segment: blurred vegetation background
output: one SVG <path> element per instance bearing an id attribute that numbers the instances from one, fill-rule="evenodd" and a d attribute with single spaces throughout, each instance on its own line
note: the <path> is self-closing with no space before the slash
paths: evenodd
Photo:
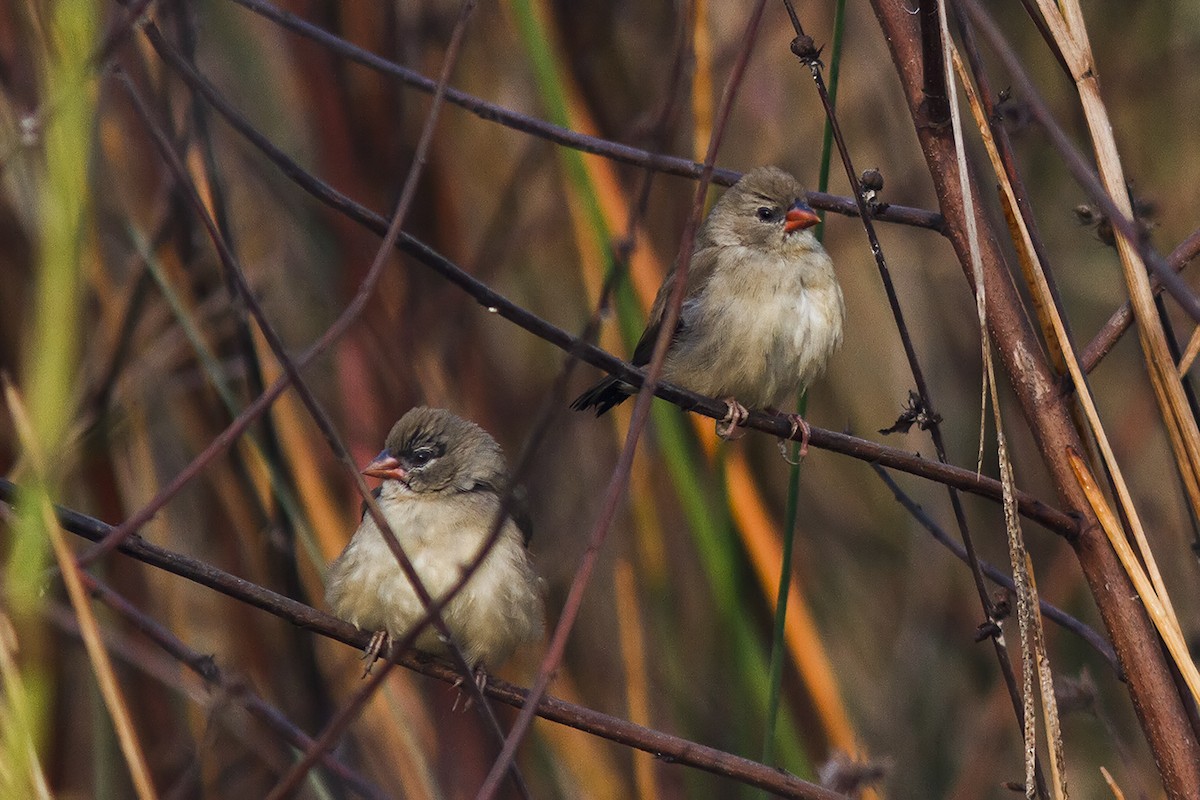
<path id="1" fill-rule="evenodd" d="M 0 9 L 0 365 L 30 410 L 41 457 L 20 443 L 10 414 L 0 415 L 0 470 L 62 504 L 115 524 L 142 507 L 282 371 L 232 295 L 210 240 L 176 186 L 113 71 L 127 74 L 171 138 L 272 320 L 294 354 L 307 348 L 350 301 L 375 253 L 379 238 L 307 196 L 190 92 L 137 28 L 95 60 L 103 35 L 124 13 L 120 4 L 15 2 Z M 774 764 L 811 780 L 840 751 L 884 768 L 875 796 L 997 798 L 1022 777 L 1021 735 L 989 647 L 973 642 L 982 615 L 968 570 L 914 521 L 866 463 L 814 449 L 802 465 L 782 712 L 774 741 Z M 717 445 L 710 425 L 658 400 L 632 479 L 551 694 L 757 760 L 762 754 L 771 632 L 789 469 L 763 434 Z M 450 85 L 517 111 L 648 150 L 700 159 L 746 20 L 742 4 L 506 0 L 477 8 Z M 447 105 L 405 229 L 514 301 L 566 330 L 583 330 L 641 187 L 643 170 L 576 153 Z M 487 427 L 515 459 L 564 362 L 564 353 L 485 309 L 415 261 L 396 255 L 358 322 L 303 373 L 360 464 L 374 456 L 392 422 L 417 403 L 444 406 Z M 364 205 L 387 215 L 396 201 L 431 99 L 227 0 L 151 4 L 149 17 L 256 127 L 300 164 Z M 151 540 L 321 608 L 323 570 L 357 526 L 360 500 L 292 390 L 140 531 Z M 1200 6 L 1097 1 L 1085 8 L 1105 94 L 1134 194 L 1152 204 L 1153 243 L 1165 253 L 1197 227 L 1200 188 L 1193 119 L 1200 102 Z M 37 514 L 6 518 L 5 693 L 31 698 L 23 714 L 49 789 L 58 797 L 129 797 L 133 786 L 60 581 L 47 576 L 49 545 L 25 547 Z M 297 754 L 240 709 L 237 694 L 214 692 L 105 607 L 95 607 L 153 784 L 164 797 L 262 796 Z M 92 571 L 195 650 L 209 655 L 313 735 L 359 684 L 358 652 L 115 553 Z M 474 713 L 452 711 L 456 690 L 411 673 L 392 675 L 336 751 L 391 796 L 471 797 L 496 751 Z M 823 232 L 849 306 L 845 345 L 807 402 L 810 421 L 932 457 L 927 433 L 879 435 L 903 409 L 912 381 L 860 222 L 830 214 Z M 953 252 L 934 231 L 879 223 L 881 240 L 943 423 L 952 463 L 975 465 L 981 416 L 979 350 L 974 301 Z M 1128 335 L 1092 375 L 1097 402 L 1147 524 L 1186 634 L 1197 632 L 1195 538 L 1134 337 Z M 532 548 L 556 620 L 623 440 L 629 407 L 598 420 L 565 410 L 565 401 L 597 375 L 578 368 L 526 478 L 535 526 Z M 809 74 L 787 49 L 793 34 L 783 5 L 770 3 L 717 162 L 731 170 L 778 163 L 815 189 L 825 120 Z M 894 68 L 868 3 L 848 0 L 837 111 L 857 165 L 883 173 L 882 201 L 937 210 Z M 1126 297 L 1115 252 L 1072 210 L 1087 199 L 1013 98 L 1008 121 L 1076 339 L 1084 343 Z M 1047 628 L 1058 678 L 1079 690 L 1064 727 L 1070 781 L 1078 797 L 1103 796 L 1103 765 L 1130 797 L 1158 797 L 1159 780 L 1123 687 L 1106 663 L 1074 635 Z M 535 797 L 732 797 L 750 789 L 540 720 L 519 759 Z M 287 9 L 367 50 L 436 78 L 458 9 L 452 1 L 344 4 L 294 1 Z M 695 185 L 689 178 L 655 176 L 614 313 L 606 316 L 599 342 L 622 357 L 677 247 Z M 1069 547 L 1043 528 L 1024 526 L 1042 597 L 1102 628 Z M 991 5 L 1062 121 L 1078 134 L 1077 101 L 1019 4 Z M 1054 503 L 1037 450 L 1011 397 L 1002 399 L 1019 487 Z M 967 517 L 983 558 L 1008 565 L 1001 507 L 966 496 Z M 943 487 L 902 475 L 897 480 L 944 527 L 954 527 Z M 798 11 L 819 46 L 832 40 L 833 4 L 806 2 Z M 346 796 L 336 777 L 317 769 L 303 789 L 308 797 Z M 542 652 L 535 647 L 500 673 L 527 686 Z M 829 192 L 852 193 L 835 159 Z M 691 45 L 676 86 L 672 66 L 682 45 Z"/>

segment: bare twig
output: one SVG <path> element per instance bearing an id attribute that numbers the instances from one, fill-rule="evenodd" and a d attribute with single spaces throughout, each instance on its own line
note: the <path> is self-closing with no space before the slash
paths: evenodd
<path id="1" fill-rule="evenodd" d="M 1130 302 L 1126 300 L 1109 318 L 1083 350 L 1080 356 L 1080 360 L 1085 372 L 1092 371 L 1130 327 L 1133 321 L 1133 314 Z M 1200 228 L 1183 240 L 1165 259 L 1172 270 L 1179 272 L 1194 258 L 1200 253 Z M 1156 276 L 1152 276 L 1152 288 L 1156 295 L 1161 293 L 1162 287 Z"/>
<path id="2" fill-rule="evenodd" d="M 541 318 L 498 293 L 416 238 L 401 232 L 397 247 L 471 296 L 480 305 L 513 322 L 534 335 L 635 386 L 643 384 L 644 372 Z M 225 119 L 291 179 L 312 196 L 381 236 L 388 221 L 311 175 L 280 150 L 238 113 L 205 79 L 189 67 L 168 44 L 162 42 L 161 55 L 191 87 L 202 94 Z M 996 499 L 1001 496 L 999 483 L 976 472 L 931 461 L 900 450 L 849 435 L 813 427 L 809 444 L 946 483 L 965 491 Z M 685 409 L 719 420 L 728 412 L 724 403 L 665 383 L 658 386 L 654 394 Z M 1018 493 L 1018 504 L 1022 514 L 1060 534 L 1071 536 L 1076 528 L 1074 519 L 1025 493 Z M 792 427 L 785 418 L 752 411 L 745 425 L 777 437 L 790 438 Z M 209 447 L 223 449 L 246 427 L 237 420 Z M 287 384 L 282 378 L 250 406 L 272 402 Z M 302 368 L 310 356 L 306 354 L 295 361 Z"/>
<path id="3" fill-rule="evenodd" d="M 195 651 L 159 622 L 139 610 L 120 594 L 86 573 L 81 573 L 86 587 L 91 595 L 102 602 L 202 679 L 208 684 L 234 697 L 253 714 L 265 723 L 294 747 L 304 750 L 312 746 L 313 740 L 272 705 L 252 690 L 244 680 L 225 675 L 212 656 Z M 387 794 L 329 753 L 324 752 L 320 762 L 361 796 L 371 798 L 387 798 Z"/>
<path id="4" fill-rule="evenodd" d="M 660 154 L 576 132 L 523 114 L 448 87 L 446 100 L 486 120 L 583 152 L 598 155 L 622 163 L 676 176 L 698 179 L 703 171 L 703 165 L 692 160 Z M 345 58 L 395 78 L 420 91 L 433 93 L 436 83 L 421 74 L 369 52 L 263 0 L 232 0 L 238 4 L 322 45 Z M 874 213 L 875 219 L 941 231 L 943 223 L 942 215 L 926 210 L 890 204 Z M 818 192 L 808 192 L 806 200 L 812 207 L 850 216 L 859 214 L 854 199 Z M 720 185 L 730 186 L 742 176 L 736 171 L 714 168 L 712 181 Z"/>
<path id="5" fill-rule="evenodd" d="M 696 230 L 699 226 L 705 197 L 712 174 L 717 152 L 756 38 L 767 0 L 759 0 L 752 11 L 721 100 L 700 179 L 694 196 L 692 209 L 682 234 L 672 291 L 646 372 L 645 382 L 640 386 L 627 435 L 602 502 L 601 510 L 591 532 L 586 550 L 570 586 L 567 597 L 530 694 L 530 698 L 534 703 L 544 694 L 565 653 L 567 640 L 578 616 L 585 592 L 619 504 L 627 486 L 638 441 L 648 419 L 650 406 L 683 301 Z M 505 769 L 515 758 L 516 750 L 530 726 L 535 712 L 530 704 L 523 708 L 514 723 L 503 748 L 477 795 L 478 800 L 492 800 Z"/>
<path id="6" fill-rule="evenodd" d="M 539 716 L 597 736 L 651 753 L 665 761 L 684 764 L 783 796 L 816 800 L 845 800 L 843 796 L 801 780 L 783 771 L 554 698 L 546 696 L 536 705 Z M 139 536 L 131 536 L 117 546 L 121 552 L 140 561 L 205 586 L 305 629 L 362 650 L 370 635 L 337 618 L 228 573 L 212 565 L 147 542 Z M 73 510 L 55 507 L 58 520 L 66 530 L 95 542 L 104 539 L 114 528 L 101 521 Z M 411 652 L 397 661 L 407 668 L 446 683 L 454 683 L 460 674 L 448 665 Z M 511 706 L 522 707 L 528 697 L 522 689 L 490 676 L 484 693 Z M 11 504 L 20 489 L 10 481 L 0 477 L 0 501 Z"/>
<path id="7" fill-rule="evenodd" d="M 878 465 L 873 465 L 874 470 L 892 493 L 895 498 L 932 537 L 965 563 L 967 558 L 965 548 L 951 537 L 908 493 L 903 490 L 887 470 Z M 1045 600 L 1040 600 L 1040 607 L 1043 614 L 1048 618 L 1087 642 L 1107 662 L 1119 679 L 1124 680 L 1124 673 L 1112 647 L 1095 629 Z M 1012 578 L 987 561 L 980 559 L 980 566 L 987 578 L 1011 591 L 1015 588 Z"/>

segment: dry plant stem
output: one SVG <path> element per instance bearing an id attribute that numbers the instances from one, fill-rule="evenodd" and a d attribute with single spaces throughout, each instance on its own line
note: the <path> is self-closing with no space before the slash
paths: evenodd
<path id="1" fill-rule="evenodd" d="M 876 464 L 872 468 L 892 493 L 895 498 L 934 539 L 953 553 L 956 558 L 966 563 L 967 557 L 964 547 L 954 540 L 908 493 L 903 490 L 887 470 Z M 1090 626 L 1047 601 L 1040 600 L 1040 609 L 1044 616 L 1082 639 L 1098 653 L 1109 665 L 1118 679 L 1126 680 L 1113 648 L 1102 635 Z M 986 560 L 980 560 L 980 566 L 987 579 L 1011 591 L 1016 590 L 1012 578 Z"/>
<path id="2" fill-rule="evenodd" d="M 1069 537 L 1129 681 L 1130 694 L 1170 795 L 1183 798 L 1200 785 L 1200 754 L 1156 636 L 1124 572 L 1108 544 L 1066 460 L 1067 449 L 1081 447 L 1068 408 L 1040 354 L 1040 346 L 1025 319 L 1019 299 L 1011 285 L 995 235 L 986 220 L 980 219 L 980 244 L 986 288 L 988 324 L 1007 373 L 1063 504 L 1080 514 L 1078 535 Z M 948 130 L 930 125 L 922 114 L 918 33 L 903 5 L 873 0 L 874 10 L 888 42 L 914 119 L 918 138 L 947 222 L 948 236 L 970 281 L 970 261 L 953 144 Z"/>
<path id="3" fill-rule="evenodd" d="M 1008 448 L 995 370 L 992 345 L 986 318 L 986 287 L 979 248 L 979 234 L 965 146 L 963 124 L 957 91 L 959 82 L 952 79 L 948 86 L 950 120 L 970 256 L 973 282 L 976 290 L 976 309 L 984 373 L 982 406 L 985 412 L 990 403 L 996 438 L 996 455 L 1004 488 L 1003 509 L 1010 564 L 1014 580 L 1020 645 L 1023 710 L 1016 713 L 1023 726 L 1025 773 L 1025 796 L 1030 799 L 1049 796 L 1046 781 L 1040 769 L 1037 734 L 1035 677 L 1041 697 L 1054 798 L 1066 800 L 1068 789 L 1063 775 L 1061 733 L 1041 618 L 1037 611 L 1039 604 L 1032 570 L 1013 497 L 1015 486 L 1014 471 Z M 959 61 L 956 65 L 944 0 L 937 0 L 938 19 L 938 48 L 946 74 L 953 75 L 955 66 L 965 73 Z M 984 421 L 981 420 L 979 458 L 982 463 Z M 968 90 L 974 114 L 979 112 L 978 104 Z M 982 119 L 978 123 L 981 134 L 987 135 L 986 123 Z M 959 79 L 970 90 L 964 73 Z M 926 58 L 931 49 L 926 41 Z"/>
<path id="4" fill-rule="evenodd" d="M 557 144 L 622 163 L 676 176 L 698 179 L 703 170 L 702 164 L 688 159 L 665 155 L 576 132 L 523 114 L 449 87 L 446 91 L 446 100 L 484 119 Z M 231 0 L 242 6 L 320 44 L 345 58 L 395 78 L 419 91 L 433 93 L 436 83 L 415 71 L 369 52 L 263 0 Z M 890 204 L 873 212 L 874 219 L 941 231 L 943 222 L 940 214 L 927 210 Z M 808 192 L 805 201 L 814 208 L 850 216 L 858 215 L 858 207 L 853 199 L 820 192 Z M 734 170 L 714 168 L 712 181 L 720 185 L 730 186 L 742 176 Z"/>
<path id="5" fill-rule="evenodd" d="M 491 310 L 534 335 L 635 386 L 643 384 L 644 372 L 515 304 L 413 236 L 401 232 L 397 247 L 474 298 L 480 306 Z M 206 80 L 190 68 L 161 37 L 151 40 L 165 61 L 196 91 L 202 94 L 236 131 L 243 135 L 287 176 L 312 196 L 377 234 L 384 235 L 388 220 L 360 205 L 307 172 L 246 121 Z M 811 428 L 810 445 L 938 481 L 994 500 L 1002 497 L 1000 483 L 970 470 L 925 459 L 901 450 L 845 434 L 815 427 Z M 1073 535 L 1077 525 L 1070 516 L 1021 491 L 1017 495 L 1020 513 L 1061 535 Z M 666 384 L 657 385 L 656 395 L 685 409 L 719 420 L 729 411 L 725 403 Z M 792 429 L 786 418 L 753 411 L 745 425 L 779 438 L 790 438 Z M 243 413 L 243 417 L 261 406 L 271 403 L 288 384 L 285 378 L 271 387 Z M 239 418 L 209 447 L 223 449 L 249 424 Z M 302 368 L 311 357 L 308 352 L 295 361 Z M 367 275 L 373 285 L 378 276 Z M 322 345 L 328 333 L 314 348 Z"/>
<path id="6" fill-rule="evenodd" d="M 739 87 L 756 39 L 767 0 L 759 0 L 751 12 L 739 50 L 724 89 L 690 214 L 683 230 L 672 291 L 646 372 L 646 380 L 639 388 L 626 439 L 609 483 L 599 515 L 589 537 L 589 542 L 572 582 L 562 611 L 529 697 L 534 704 L 543 696 L 565 653 L 566 642 L 577 618 L 584 594 L 621 499 L 627 487 L 638 440 L 648 419 L 650 407 L 669 345 L 673 337 L 684 295 L 696 229 L 699 224 L 717 153 Z M 532 704 L 522 709 L 514 723 L 503 748 L 477 795 L 478 800 L 490 800 L 494 797 L 505 768 L 515 759 L 516 750 L 532 723 L 536 710 Z"/>
<path id="7" fill-rule="evenodd" d="M 1126 300 L 1110 317 L 1081 352 L 1080 359 L 1085 372 L 1091 372 L 1133 323 L 1133 313 L 1131 304 Z M 1194 258 L 1200 253 L 1200 228 L 1183 240 L 1165 259 L 1172 270 L 1179 272 Z M 1162 287 L 1156 276 L 1152 277 L 1151 288 L 1156 297 L 1162 293 Z"/>
<path id="8" fill-rule="evenodd" d="M 298 364 L 291 359 L 247 284 L 241 270 L 199 197 L 184 168 L 127 77 L 118 75 L 144 121 L 149 127 L 162 155 L 208 230 L 227 273 L 236 284 L 240 297 L 257 321 L 265 337 L 334 453 L 355 483 L 380 531 L 421 601 L 432 613 L 426 614 L 447 642 L 464 677 L 464 685 L 477 696 L 479 712 L 498 740 L 503 740 L 503 732 L 491 708 L 485 701 L 473 679 L 473 671 L 451 636 L 431 598 L 389 527 L 330 420 L 300 376 Z M 369 274 L 386 261 L 415 193 L 417 182 L 427 154 L 440 105 L 440 95 L 436 95 L 396 210 Z M 276 789 L 280 796 L 287 796 L 294 792 L 319 755 L 355 717 L 378 683 L 368 682 L 349 705 L 338 714 L 315 744 L 293 768 Z M 466 18 L 475 3 L 467 2 L 449 45 L 441 79 L 443 88 L 457 54 Z M 513 776 L 521 795 L 528 797 L 528 791 L 514 764 Z M 156 27 L 149 25 L 145 33 L 153 40 L 163 41 Z M 403 646 L 410 646 L 422 628 L 418 625 Z M 481 552 L 480 561 L 487 551 L 486 546 Z M 443 606 L 452 595 L 442 599 Z"/>
<path id="9" fill-rule="evenodd" d="M 81 573 L 85 586 L 90 594 L 111 609 L 211 686 L 234 698 L 296 749 L 304 750 L 311 746 L 313 740 L 278 710 L 253 691 L 241 678 L 225 676 L 212 656 L 195 651 L 156 620 L 143 613 L 117 592 L 86 573 Z M 329 753 L 323 753 L 321 764 L 361 796 L 380 800 L 389 796 Z"/>
<path id="10" fill-rule="evenodd" d="M 1175 298 L 1196 321 L 1200 300 L 1180 277 L 1167 266 L 1130 221 L 1133 215 L 1128 189 L 1108 114 L 1101 97 L 1085 22 L 1077 0 L 1037 0 L 1045 20 L 1067 58 L 1078 93 L 1099 175 L 1098 179 L 1063 131 L 1059 128 L 1024 73 L 1017 76 L 1027 95 L 1030 109 L 1079 181 L 1086 187 L 1119 230 L 1115 243 L 1138 326 L 1139 338 L 1156 399 L 1193 514 L 1200 513 L 1200 428 L 1177 375 L 1164 327 L 1153 302 L 1146 266 L 1155 271 Z M 1174 617 L 1172 604 L 1147 541 L 1135 515 L 1129 512 L 1132 534 L 1164 607 Z M 1019 72 L 1022 66 L 989 19 L 971 2 L 969 10 L 1011 71 Z M 1121 496 L 1122 505 L 1131 509 L 1129 498 Z M 1124 496 L 1124 491 L 1118 479 L 1116 489 Z"/>
<path id="11" fill-rule="evenodd" d="M 932 421 L 938 417 L 906 323 L 882 248 L 874 229 L 871 216 L 862 192 L 856 189 L 855 199 L 859 206 L 861 220 L 871 248 L 922 406 Z M 858 188 L 859 182 L 826 88 L 815 53 L 806 56 L 797 51 L 798 56 L 809 68 L 829 121 L 850 185 Z M 985 588 L 959 496 L 953 487 L 948 487 L 955 515 L 968 555 L 977 590 L 986 618 L 991 619 L 994 613 Z M 931 422 L 929 429 L 938 460 L 944 464 L 948 461 L 939 423 Z M 940 80 L 941 105 L 946 106 L 944 79 L 941 68 L 933 69 L 926 63 L 925 85 Z M 791 0 L 784 0 L 797 36 L 801 39 L 806 37 Z M 929 15 L 922 12 L 923 28 Z"/>
<path id="12" fill-rule="evenodd" d="M 1018 170 L 1010 136 L 996 105 L 996 101 L 971 28 L 963 23 L 961 17 L 956 17 L 963 50 L 966 54 L 972 77 L 978 89 L 978 97 L 985 112 L 988 125 L 1014 199 L 1015 209 L 1024 225 L 1027 237 L 1037 261 L 1042 265 L 1042 272 L 1054 305 L 1073 349 L 1077 351 L 1067 318 L 1060 312 L 1064 307 L 1051 267 L 1052 263 L 1041 236 L 1031 207 L 1023 178 Z M 1047 318 L 1048 311 L 1035 297 L 1035 305 L 1045 344 L 1049 350 L 1056 372 L 1066 372 L 1065 358 L 1051 330 L 1052 325 Z M 1026 274 L 1027 283 L 1034 283 L 1032 276 Z M 1022 269 L 1026 270 L 1026 261 L 1022 259 Z"/>
<path id="13" fill-rule="evenodd" d="M 921 404 L 932 421 L 938 418 L 926 380 L 908 330 L 895 288 L 862 191 L 823 79 L 815 52 L 807 57 L 793 42 L 793 50 L 809 68 L 829 121 L 850 185 L 855 187 L 855 199 L 859 207 L 860 215 L 904 350 Z M 949 110 L 940 42 L 937 6 L 932 0 L 925 0 L 920 5 L 924 71 L 922 87 L 927 111 L 937 125 L 946 122 Z M 989 623 L 994 623 L 996 614 L 987 590 L 959 495 L 955 488 L 948 485 L 947 490 L 984 616 Z M 1000 636 L 992 635 L 990 639 L 1018 721 L 1023 723 L 1019 691 L 1005 644 Z M 935 421 L 928 428 L 938 460 L 944 464 L 948 461 L 940 425 Z M 791 0 L 784 1 L 799 42 L 806 37 Z M 992 629 L 998 634 L 999 627 L 993 624 Z"/>
<path id="14" fill-rule="evenodd" d="M 842 796 L 798 779 L 774 768 L 547 696 L 538 703 L 537 713 L 542 717 L 609 740 L 649 752 L 664 761 L 683 764 L 776 793 L 781 796 L 822 800 L 845 800 Z M 122 553 L 148 565 L 172 573 L 264 611 L 300 627 L 362 650 L 371 635 L 333 616 L 228 573 L 212 565 L 147 542 L 138 535 L 126 538 L 118 547 Z M 101 540 L 115 528 L 101 521 L 70 509 L 54 508 L 62 528 L 91 541 Z M 409 653 L 396 660 L 405 667 L 449 684 L 461 677 L 456 670 L 439 661 Z M 490 676 L 485 694 L 512 706 L 521 707 L 528 697 L 522 689 Z M 19 490 L 11 481 L 0 477 L 0 502 L 11 504 Z"/>
<path id="15" fill-rule="evenodd" d="M 96 682 L 97 687 L 110 717 L 136 796 L 141 800 L 150 800 L 158 796 L 153 783 L 143 747 L 138 738 L 129 709 L 114 672 L 111 660 L 102 642 L 97 619 L 85 593 L 83 572 L 73 561 L 73 554 L 55 517 L 55 511 L 47 496 L 43 494 L 39 506 L 40 516 L 51 541 L 52 549 L 64 582 Z M 45 460 L 38 450 L 37 440 L 24 409 L 24 404 L 6 376 L 3 380 L 7 405 L 24 452 L 28 454 L 40 482 Z"/>

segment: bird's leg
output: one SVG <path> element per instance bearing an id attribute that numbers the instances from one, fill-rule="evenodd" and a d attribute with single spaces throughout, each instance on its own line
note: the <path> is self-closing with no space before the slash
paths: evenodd
<path id="1" fill-rule="evenodd" d="M 485 690 L 488 680 L 488 676 L 485 668 L 481 665 L 477 665 L 473 670 L 473 679 L 481 694 Z M 451 710 L 457 710 L 458 704 L 462 696 L 462 689 L 464 682 L 464 678 L 460 674 L 453 683 L 453 687 L 459 690 Z M 468 693 L 467 698 L 463 706 L 464 712 L 470 709 L 474 701 L 473 696 Z"/>
<path id="2" fill-rule="evenodd" d="M 716 434 L 721 438 L 727 440 L 739 440 L 744 434 L 744 430 L 734 435 L 735 430 L 744 424 L 749 415 L 749 411 L 732 396 L 724 400 L 727 406 L 727 415 L 716 423 Z"/>
<path id="3" fill-rule="evenodd" d="M 390 644 L 390 638 L 387 630 L 377 630 L 373 634 L 366 647 L 361 658 L 366 662 L 364 667 L 363 678 L 369 675 L 374 664 L 387 650 Z"/>
<path id="4" fill-rule="evenodd" d="M 808 444 L 811 432 L 811 426 L 798 414 L 790 413 L 786 415 L 791 427 L 788 439 L 794 437 L 798 431 L 801 433 L 799 458 L 803 459 L 808 453 Z M 792 461 L 788 456 L 786 440 L 780 437 L 777 442 L 781 455 L 786 461 L 794 466 L 798 465 L 800 461 Z"/>

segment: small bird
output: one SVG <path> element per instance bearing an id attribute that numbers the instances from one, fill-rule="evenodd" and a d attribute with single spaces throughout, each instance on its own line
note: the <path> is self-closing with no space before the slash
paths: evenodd
<path id="1" fill-rule="evenodd" d="M 716 202 L 696 237 L 679 315 L 662 368 L 661 379 L 704 395 L 725 399 L 730 412 L 716 430 L 725 439 L 747 419 L 747 406 L 774 410 L 794 398 L 824 371 L 826 364 L 841 343 L 845 309 L 842 294 L 828 254 L 809 229 L 820 219 L 802 199 L 803 189 L 793 177 L 779 168 L 767 166 L 749 171 Z M 632 363 L 637 366 L 649 364 L 671 294 L 676 272 L 673 267 L 656 295 L 648 323 L 634 351 Z M 574 400 L 572 409 L 596 408 L 597 417 L 635 393 L 636 388 L 610 375 Z M 793 434 L 803 431 L 801 454 L 807 451 L 808 425 L 799 415 L 789 414 Z"/>
<path id="2" fill-rule="evenodd" d="M 509 481 L 501 448 L 491 435 L 473 423 L 442 409 L 419 407 L 408 411 L 391 429 L 384 449 L 362 472 L 384 480 L 375 493 L 380 508 L 426 590 L 437 600 L 460 581 L 463 568 L 475 558 L 491 529 Z M 542 580 L 534 573 L 526 547 L 531 530 L 519 502 L 487 556 L 465 585 L 442 610 L 442 617 L 473 669 L 495 668 L 521 645 L 539 638 L 543 628 Z M 327 572 L 326 601 L 335 614 L 361 628 L 376 631 L 366 656 L 377 657 L 388 639 L 401 639 L 425 613 L 425 608 L 370 515 L 365 514 L 349 543 Z M 446 654 L 448 647 L 431 624 L 416 639 L 415 648 L 434 654 Z"/>

